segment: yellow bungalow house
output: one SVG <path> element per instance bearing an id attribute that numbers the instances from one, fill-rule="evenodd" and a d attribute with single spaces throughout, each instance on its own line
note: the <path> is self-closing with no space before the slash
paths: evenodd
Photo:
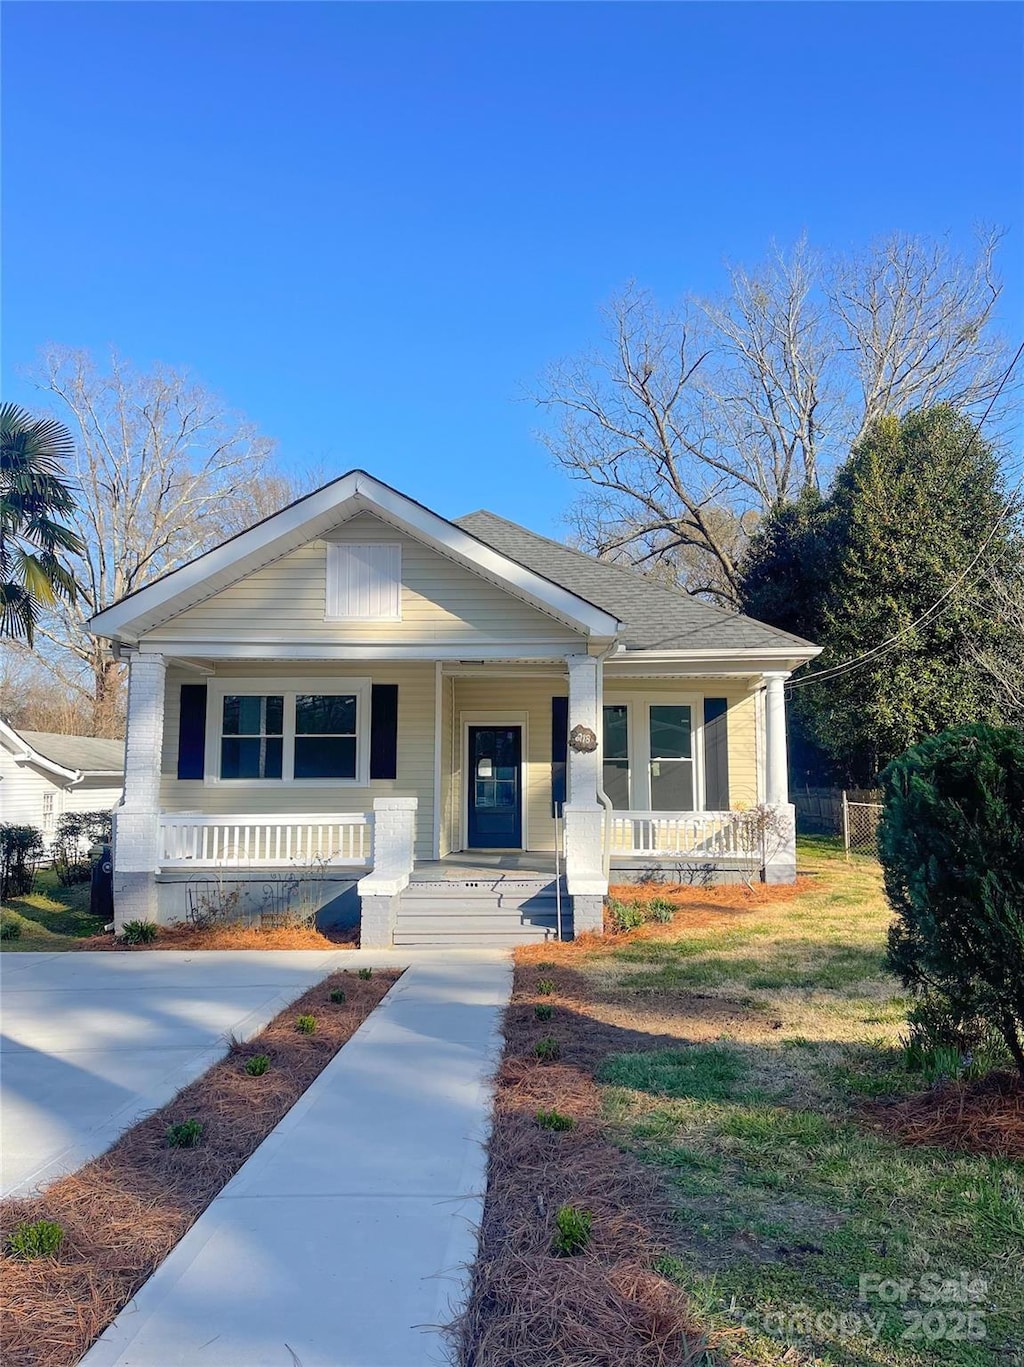
<path id="1" fill-rule="evenodd" d="M 672 878 L 795 877 L 794 812 L 788 798 L 784 682 L 818 648 L 742 615 L 731 614 L 480 511 L 451 522 L 366 473 L 354 470 L 97 614 L 90 625 L 130 666 L 125 795 L 116 815 L 114 888 L 117 920 L 180 920 L 201 889 L 257 906 L 305 883 L 325 902 L 354 888 L 364 945 L 494 942 L 599 929 L 608 884 L 656 870 Z"/>

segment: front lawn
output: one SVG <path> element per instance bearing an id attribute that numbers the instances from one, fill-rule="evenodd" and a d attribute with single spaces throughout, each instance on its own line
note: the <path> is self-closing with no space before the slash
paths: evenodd
<path id="1" fill-rule="evenodd" d="M 19 937 L 0 940 L 0 949 L 7 951 L 51 951 L 81 948 L 81 939 L 103 932 L 103 920 L 90 915 L 90 883 L 85 882 L 63 887 L 50 869 L 41 869 L 36 873 L 34 891 L 24 896 L 10 898 L 3 904 L 4 920 L 14 920 L 20 928 Z"/>
<path id="2" fill-rule="evenodd" d="M 673 923 L 593 944 L 520 950 L 499 1090 L 483 1248 L 461 1344 L 464 1362 L 493 1367 L 518 1351 L 504 1324 L 560 1362 L 583 1362 L 576 1340 L 600 1326 L 598 1361 L 918 1367 L 925 1362 L 1000 1367 L 1024 1360 L 1024 1166 L 1007 1158 L 900 1144 L 887 1120 L 886 1099 L 923 1093 L 932 1079 L 908 1071 L 903 1047 L 905 999 L 883 963 L 888 914 L 877 866 L 864 859 L 848 864 L 824 841 L 802 845 L 800 890 L 681 890 Z M 536 1315 L 514 1279 L 516 1264 L 531 1259 L 531 1279 L 543 1286 L 551 1257 L 552 1214 L 563 1201 L 594 1211 L 594 1237 L 577 1275 L 597 1293 L 579 1294 L 558 1326 Z M 607 1232 L 625 1221 L 635 1233 L 635 1256 L 666 1285 L 624 1277 L 630 1253 Z M 533 1117 L 552 1108 L 575 1121 L 555 1135 Z M 557 1058 L 542 1062 L 533 1051 L 541 1036 L 556 1041 Z M 671 1287 L 684 1297 L 667 1339 Z M 630 1167 L 609 1178 L 612 1153 Z M 630 1338 L 613 1337 L 631 1316 Z M 538 1019 L 536 1006 L 553 1006 L 550 1018 Z M 641 1285 L 643 1326 L 636 1320 Z"/>

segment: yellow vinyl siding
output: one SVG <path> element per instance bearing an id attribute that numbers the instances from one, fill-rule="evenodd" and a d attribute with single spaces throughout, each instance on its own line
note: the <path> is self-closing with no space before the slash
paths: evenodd
<path id="1" fill-rule="evenodd" d="M 432 858 L 434 783 L 434 667 L 433 663 L 358 665 L 359 675 L 371 677 L 373 682 L 398 684 L 398 777 L 394 780 L 371 780 L 367 787 L 310 785 L 287 783 L 234 782 L 207 786 L 202 780 L 181 781 L 176 778 L 181 684 L 198 682 L 196 674 L 170 669 L 167 676 L 160 808 L 165 811 L 199 811 L 212 815 L 232 813 L 317 813 L 370 811 L 377 796 L 415 796 L 418 800 L 415 858 L 424 860 Z M 256 664 L 241 661 L 218 667 L 217 677 L 280 677 L 287 672 L 282 663 Z M 304 662 L 295 674 L 305 677 L 323 677 L 326 686 L 334 676 L 353 674 L 353 667 Z"/>
<path id="2" fill-rule="evenodd" d="M 426 645 L 441 641 L 459 643 L 553 642 L 564 651 L 581 639 L 561 623 L 368 514 L 359 514 L 330 535 L 331 540 L 400 543 L 402 550 L 401 620 L 326 621 L 326 541 L 315 540 L 253 573 L 204 602 L 192 606 L 153 630 L 149 640 L 171 643 L 197 637 L 228 643 L 253 637 L 286 642 Z"/>

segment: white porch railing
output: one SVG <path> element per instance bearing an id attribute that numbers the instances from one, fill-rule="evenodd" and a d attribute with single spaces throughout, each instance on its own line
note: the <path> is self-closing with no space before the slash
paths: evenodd
<path id="1" fill-rule="evenodd" d="M 645 857 L 668 858 L 691 857 L 729 857 L 749 859 L 760 854 L 760 840 L 756 812 L 656 812 L 623 810 L 612 813 L 609 845 L 611 857 Z"/>
<path id="2" fill-rule="evenodd" d="M 159 861 L 161 868 L 236 867 L 242 866 L 283 867 L 317 863 L 369 867 L 372 860 L 372 813 L 256 815 L 180 814 L 161 814 L 159 832 Z"/>

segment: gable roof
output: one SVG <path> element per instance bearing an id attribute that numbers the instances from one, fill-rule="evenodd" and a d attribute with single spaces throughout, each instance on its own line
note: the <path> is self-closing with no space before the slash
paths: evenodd
<path id="1" fill-rule="evenodd" d="M 365 511 L 421 540 L 458 564 L 584 635 L 612 640 L 621 626 L 615 615 L 588 598 L 585 591 L 575 590 L 508 555 L 361 470 L 353 470 L 95 614 L 87 625 L 97 635 L 134 645 L 141 635 L 300 546 L 321 537 L 358 512 Z"/>
<path id="2" fill-rule="evenodd" d="M 818 649 L 803 639 L 746 616 L 725 611 L 679 591 L 651 581 L 634 569 L 602 560 L 532 532 L 489 511 L 480 510 L 456 519 L 456 524 L 504 554 L 575 591 L 583 593 L 623 621 L 626 649 L 659 651 L 793 648 L 797 653 L 816 654 Z"/>
<path id="3" fill-rule="evenodd" d="M 95 775 L 110 776 L 123 776 L 125 742 L 121 740 L 50 733 L 28 730 L 18 731 L 0 719 L 0 737 L 19 758 L 47 769 L 71 781 Z"/>

